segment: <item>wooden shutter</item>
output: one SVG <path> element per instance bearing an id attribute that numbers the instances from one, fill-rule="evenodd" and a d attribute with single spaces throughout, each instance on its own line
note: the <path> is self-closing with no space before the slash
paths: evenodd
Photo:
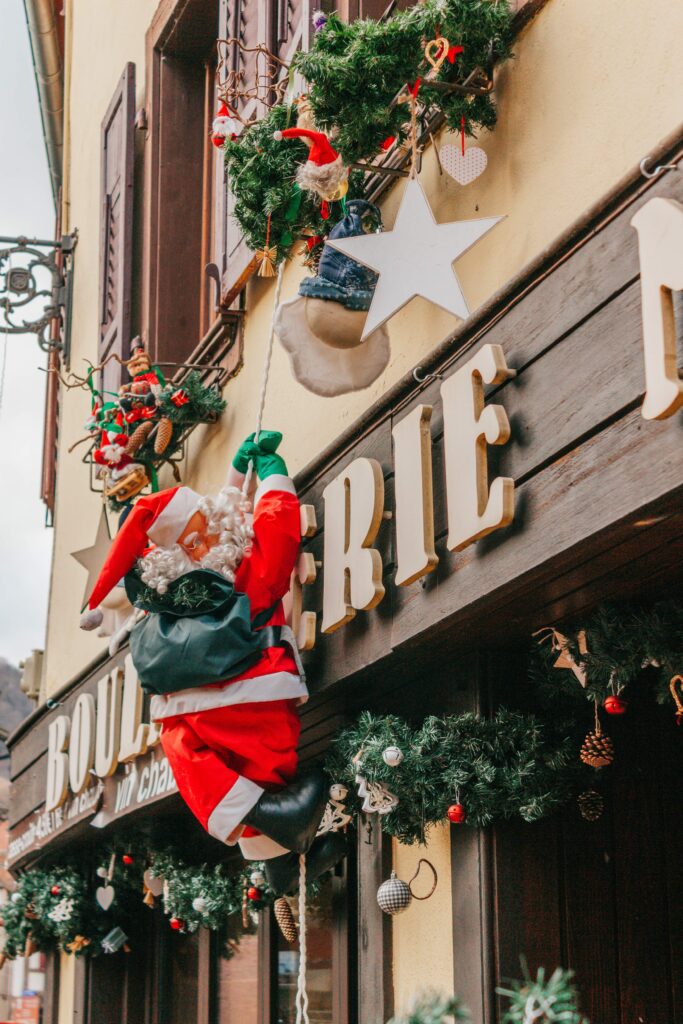
<path id="1" fill-rule="evenodd" d="M 127 357 L 131 331 L 131 309 L 134 161 L 135 77 L 135 64 L 127 63 L 102 122 L 101 137 L 101 202 L 100 313 L 99 354 L 100 362 L 114 353 L 123 358 Z M 121 366 L 113 359 L 104 370 L 102 383 L 105 390 L 116 391 L 121 379 Z"/>

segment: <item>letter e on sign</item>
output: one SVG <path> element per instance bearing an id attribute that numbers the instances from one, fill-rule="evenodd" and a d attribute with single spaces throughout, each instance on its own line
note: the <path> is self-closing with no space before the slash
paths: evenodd
<path id="1" fill-rule="evenodd" d="M 458 551 L 495 530 L 511 523 L 514 515 L 514 481 L 510 478 L 498 477 L 488 486 L 487 446 L 507 443 L 510 436 L 510 426 L 506 412 L 501 405 L 485 405 L 484 384 L 497 384 L 516 375 L 516 371 L 508 368 L 500 345 L 486 344 L 467 363 L 441 385 L 444 422 L 444 448 L 448 518 L 448 549 Z"/>

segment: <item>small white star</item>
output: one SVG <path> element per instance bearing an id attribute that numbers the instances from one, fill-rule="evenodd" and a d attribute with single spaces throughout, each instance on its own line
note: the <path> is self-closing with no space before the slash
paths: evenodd
<path id="1" fill-rule="evenodd" d="M 452 264 L 503 218 L 493 217 L 437 224 L 422 187 L 416 179 L 409 179 L 396 218 L 393 230 L 341 239 L 327 239 L 327 244 L 380 274 L 364 328 L 363 340 L 416 296 L 421 296 L 462 319 L 468 318 L 469 311 L 458 279 Z"/>
<path id="2" fill-rule="evenodd" d="M 88 574 L 82 607 L 85 607 L 94 587 L 111 546 L 111 540 L 106 512 L 102 509 L 94 542 L 92 546 L 71 553 L 75 560 L 87 570 Z"/>

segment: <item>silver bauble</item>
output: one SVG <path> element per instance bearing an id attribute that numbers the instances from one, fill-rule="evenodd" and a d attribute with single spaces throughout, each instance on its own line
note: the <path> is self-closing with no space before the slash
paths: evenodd
<path id="1" fill-rule="evenodd" d="M 257 888 L 262 888 L 265 884 L 266 880 L 263 872 L 259 871 L 253 871 L 250 876 L 250 881 L 251 885 Z"/>
<path id="2" fill-rule="evenodd" d="M 400 748 L 396 746 L 388 746 L 383 752 L 382 757 L 385 763 L 386 764 L 391 767 L 396 767 L 402 762 L 404 755 Z"/>
<path id="3" fill-rule="evenodd" d="M 408 884 L 397 877 L 393 870 L 390 877 L 391 878 L 382 883 L 377 892 L 377 902 L 383 912 L 392 915 L 400 914 L 407 909 L 412 900 L 412 895 Z"/>
<path id="4" fill-rule="evenodd" d="M 345 800 L 348 795 L 348 789 L 344 784 L 337 783 L 330 786 L 329 793 L 330 799 L 341 802 Z"/>
<path id="5" fill-rule="evenodd" d="M 205 898 L 201 896 L 195 897 L 192 902 L 192 906 L 195 911 L 200 914 L 205 912 L 207 908 L 207 902 Z"/>

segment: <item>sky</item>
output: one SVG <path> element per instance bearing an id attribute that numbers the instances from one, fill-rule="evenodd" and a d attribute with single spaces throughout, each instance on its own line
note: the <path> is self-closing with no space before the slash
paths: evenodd
<path id="1" fill-rule="evenodd" d="M 38 367 L 45 365 L 45 355 L 39 348 L 34 334 L 4 336 L 0 315 L 0 376 L 6 344 L 5 376 L 0 408 L 0 565 L 2 569 L 0 588 L 0 656 L 15 664 L 44 644 L 52 539 L 52 531 L 45 526 L 45 508 L 39 498 L 42 449 L 45 375 Z M 31 54 L 22 0 L 0 0 L 0 195 L 0 236 L 54 237 L 55 213 L 51 194 Z"/>

